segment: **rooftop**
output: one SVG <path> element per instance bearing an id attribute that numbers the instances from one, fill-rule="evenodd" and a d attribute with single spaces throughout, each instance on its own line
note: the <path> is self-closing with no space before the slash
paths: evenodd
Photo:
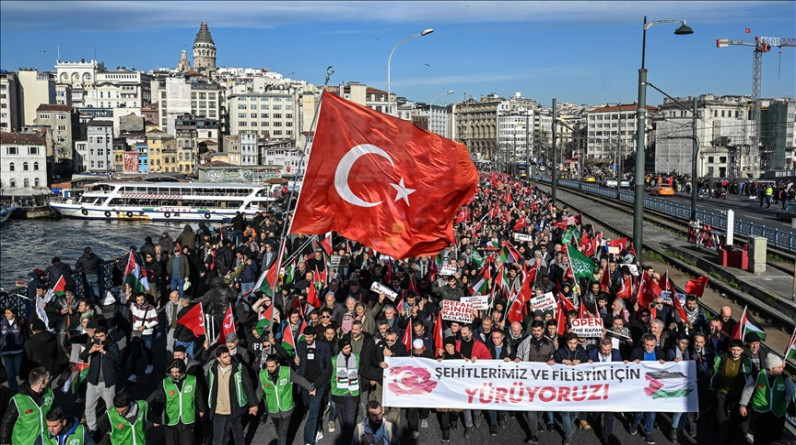
<path id="1" fill-rule="evenodd" d="M 67 111 L 72 112 L 73 107 L 69 105 L 49 104 L 41 104 L 37 109 L 37 111 Z"/>
<path id="2" fill-rule="evenodd" d="M 30 133 L 4 132 L 0 132 L 0 143 L 5 144 L 34 145 L 45 145 L 45 141 L 44 137 L 38 134 Z"/>

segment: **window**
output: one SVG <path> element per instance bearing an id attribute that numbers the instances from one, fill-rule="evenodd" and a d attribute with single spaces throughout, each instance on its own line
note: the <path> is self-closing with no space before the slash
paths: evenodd
<path id="1" fill-rule="evenodd" d="M 15 171 L 15 165 L 12 161 L 9 165 L 9 170 L 11 171 Z"/>
<path id="2" fill-rule="evenodd" d="M 35 187 L 39 187 L 41 185 L 40 182 L 40 178 L 35 178 L 34 181 L 34 185 Z"/>
<path id="3" fill-rule="evenodd" d="M 67 115 L 65 114 L 59 114 L 57 117 L 58 120 L 65 120 L 67 119 Z"/>
<path id="4" fill-rule="evenodd" d="M 16 186 L 16 181 L 15 179 L 11 179 L 9 182 L 9 187 L 11 188 L 15 188 Z"/>
<path id="5" fill-rule="evenodd" d="M 38 162 L 34 162 L 33 166 L 33 170 L 36 171 L 40 170 L 39 169 L 39 164 Z"/>
<path id="6" fill-rule="evenodd" d="M 30 186 L 30 182 L 28 178 L 25 178 L 23 182 L 23 186 L 26 188 Z"/>
<path id="7" fill-rule="evenodd" d="M 104 156 L 104 149 L 98 149 L 97 151 L 97 155 L 100 156 Z"/>
<path id="8" fill-rule="evenodd" d="M 274 105 L 273 108 L 275 110 L 281 110 L 282 108 L 282 106 L 280 105 Z"/>
<path id="9" fill-rule="evenodd" d="M 11 146 L 7 147 L 7 155 L 14 155 L 18 154 L 17 149 L 18 148 L 14 146 Z"/>
<path id="10" fill-rule="evenodd" d="M 97 137 L 97 138 L 96 142 L 99 143 L 104 143 L 104 141 L 103 137 Z"/>
<path id="11" fill-rule="evenodd" d="M 49 120 L 50 119 L 50 115 L 48 114 L 39 114 L 39 119 L 45 120 Z"/>
<path id="12" fill-rule="evenodd" d="M 29 170 L 29 166 L 28 162 L 24 162 L 23 165 L 23 171 L 27 171 Z"/>
<path id="13" fill-rule="evenodd" d="M 282 114 L 280 113 L 276 113 L 272 116 L 276 119 L 280 119 L 282 118 Z"/>
<path id="14" fill-rule="evenodd" d="M 260 116 L 262 119 L 267 119 L 269 116 L 269 114 L 267 113 L 261 113 Z"/>

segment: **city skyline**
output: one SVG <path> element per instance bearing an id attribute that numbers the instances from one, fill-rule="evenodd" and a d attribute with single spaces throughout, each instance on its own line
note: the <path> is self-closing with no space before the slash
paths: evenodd
<path id="1" fill-rule="evenodd" d="M 329 84 L 336 85 L 354 81 L 387 90 L 387 57 L 397 41 L 431 27 L 433 34 L 405 42 L 392 57 L 391 90 L 409 100 L 445 104 L 492 93 L 507 97 L 518 91 L 548 107 L 552 98 L 577 104 L 630 103 L 636 100 L 643 16 L 650 20 L 685 19 L 694 30 L 694 35 L 674 36 L 675 24 L 662 24 L 648 30 L 646 47 L 649 81 L 675 97 L 711 93 L 721 95 L 751 95 L 753 47 L 715 48 L 718 37 L 751 42 L 755 36 L 794 37 L 796 26 L 796 2 L 768 2 L 277 2 L 252 3 L 118 2 L 0 2 L 0 68 L 13 71 L 26 66 L 52 72 L 59 53 L 61 62 L 96 58 L 112 70 L 121 65 L 145 71 L 160 67 L 175 68 L 182 48 L 191 56 L 192 42 L 201 21 L 206 20 L 216 43 L 219 67 L 266 68 L 292 78 L 323 85 L 327 65 L 336 69 Z M 762 97 L 796 97 L 796 48 L 774 48 L 763 57 Z M 650 89 L 647 103 L 660 104 L 664 97 Z"/>

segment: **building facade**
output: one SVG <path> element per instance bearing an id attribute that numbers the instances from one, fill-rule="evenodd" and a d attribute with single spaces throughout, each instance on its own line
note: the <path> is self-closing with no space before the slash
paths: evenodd
<path id="1" fill-rule="evenodd" d="M 10 132 L 19 130 L 23 122 L 19 91 L 20 87 L 17 74 L 13 72 L 0 72 L 0 131 Z"/>
<path id="2" fill-rule="evenodd" d="M 55 104 L 55 81 L 51 73 L 43 72 L 33 69 L 22 69 L 17 73 L 19 84 L 19 100 L 22 107 L 23 114 L 21 119 L 24 125 L 34 125 L 37 118 L 37 108 L 43 104 Z"/>
<path id="3" fill-rule="evenodd" d="M 57 164 L 67 162 L 71 162 L 73 157 L 73 147 L 74 141 L 80 138 L 79 121 L 78 111 L 73 107 L 66 105 L 42 104 L 36 110 L 37 116 L 34 122 L 34 126 L 49 127 L 49 138 L 52 144 L 48 149 L 47 156 L 52 158 L 53 162 Z"/>
<path id="4" fill-rule="evenodd" d="M 298 126 L 297 97 L 289 92 L 269 92 L 264 94 L 254 93 L 230 96 L 228 99 L 230 130 L 230 135 L 237 135 L 243 132 L 257 132 L 261 138 L 270 139 L 295 139 Z"/>
<path id="5" fill-rule="evenodd" d="M 45 140 L 41 135 L 33 133 L 0 132 L 0 195 L 7 196 L 31 195 L 40 194 L 42 189 L 47 187 L 47 164 Z"/>
<path id="6" fill-rule="evenodd" d="M 213 39 L 206 22 L 202 21 L 199 29 L 196 35 L 193 47 L 193 63 L 195 70 L 213 72 L 216 68 L 216 48 Z"/>
<path id="7" fill-rule="evenodd" d="M 496 161 L 498 128 L 497 121 L 497 109 L 505 99 L 493 94 L 488 96 L 483 96 L 477 101 L 471 98 L 454 106 L 454 122 L 455 130 L 454 139 L 465 144 L 473 157 L 479 160 L 485 160 Z"/>

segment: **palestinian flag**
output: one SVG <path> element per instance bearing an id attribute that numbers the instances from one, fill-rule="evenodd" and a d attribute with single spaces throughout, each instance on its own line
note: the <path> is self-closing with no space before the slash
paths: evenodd
<path id="1" fill-rule="evenodd" d="M 255 327 L 259 336 L 262 336 L 265 331 L 270 331 L 270 327 L 272 323 L 273 317 L 273 304 L 270 304 L 267 309 L 258 315 L 258 319 L 257 323 Z"/>
<path id="2" fill-rule="evenodd" d="M 128 284 L 133 291 L 133 294 L 140 292 L 144 292 L 149 290 L 149 285 L 146 273 L 146 270 L 138 265 L 132 251 L 131 251 L 128 257 L 128 261 L 124 270 L 124 282 Z"/>
<path id="3" fill-rule="evenodd" d="M 785 354 L 785 359 L 788 360 L 786 359 L 796 360 L 796 328 L 795 328 L 788 347 Z"/>
<path id="4" fill-rule="evenodd" d="M 263 271 L 255 285 L 254 289 L 258 289 L 265 295 L 272 298 L 277 290 L 277 273 L 278 261 L 274 261 L 268 270 Z"/>
<path id="5" fill-rule="evenodd" d="M 746 307 L 745 307 L 742 315 L 735 329 L 733 337 L 743 340 L 747 332 L 756 332 L 762 342 L 766 340 L 766 334 L 764 330 L 759 327 L 759 323 L 755 320 L 752 317 L 748 312 Z"/>
<path id="6" fill-rule="evenodd" d="M 567 253 L 572 270 L 572 272 L 576 279 L 585 278 L 591 278 L 593 274 L 595 266 L 594 262 L 589 258 L 587 257 L 576 248 L 570 245 L 571 246 L 567 246 Z"/>
<path id="7" fill-rule="evenodd" d="M 503 247 L 500 251 L 498 260 L 497 261 L 503 264 L 509 264 L 514 263 L 519 261 L 520 255 L 518 251 L 507 241 L 503 243 Z"/>
<path id="8" fill-rule="evenodd" d="M 471 287 L 471 289 L 474 295 L 486 295 L 489 291 L 489 279 L 490 281 L 489 267 L 485 267 L 483 274 L 480 280 Z"/>
<path id="9" fill-rule="evenodd" d="M 491 241 L 488 241 L 485 247 L 486 250 L 498 250 L 500 247 L 498 241 L 494 240 L 489 240 Z"/>
<path id="10" fill-rule="evenodd" d="M 296 346 L 299 342 L 304 341 L 304 336 L 303 332 L 306 325 L 306 321 L 302 320 L 302 323 L 298 331 L 298 339 L 295 338 L 293 334 L 289 324 L 287 324 L 284 330 L 282 338 L 282 346 L 289 355 L 294 355 L 296 348 Z"/>
<path id="11" fill-rule="evenodd" d="M 79 357 L 81 351 L 85 346 L 78 344 L 73 344 L 71 349 L 70 358 L 70 376 L 62 387 L 62 392 L 72 395 L 78 394 L 78 390 L 83 381 L 86 379 L 88 373 L 89 363 L 87 362 L 82 362 Z"/>
<path id="12" fill-rule="evenodd" d="M 313 283 L 316 289 L 323 289 L 327 282 L 327 272 L 326 268 L 320 273 L 316 265 L 316 267 L 313 273 Z"/>
<path id="13" fill-rule="evenodd" d="M 53 288 L 48 290 L 45 294 L 44 299 L 45 303 L 47 303 L 55 296 L 63 296 L 65 293 L 65 280 L 62 274 L 59 278 L 53 287 Z M 47 318 L 42 318 L 43 321 L 47 322 Z M 38 313 L 38 306 L 37 311 Z"/>

